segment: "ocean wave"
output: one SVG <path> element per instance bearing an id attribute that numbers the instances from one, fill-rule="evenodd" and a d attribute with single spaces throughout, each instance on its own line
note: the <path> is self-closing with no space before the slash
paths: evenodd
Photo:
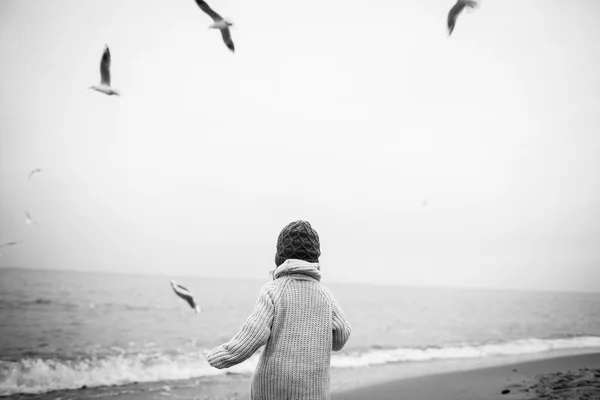
<path id="1" fill-rule="evenodd" d="M 0 396 L 5 396 L 13 394 L 38 394 L 57 390 L 78 389 L 84 386 L 89 387 L 120 385 L 136 382 L 148 382 L 166 380 L 188 379 L 193 377 L 215 375 L 221 371 L 212 369 L 202 356 L 175 359 L 163 356 L 140 354 L 129 354 L 127 355 L 115 355 L 102 358 L 94 358 L 74 360 L 68 360 L 33 358 L 27 358 L 16 361 L 0 361 Z"/>
<path id="2" fill-rule="evenodd" d="M 25 358 L 9 361 L 0 361 L 0 396 L 15 394 L 37 394 L 56 390 L 77 389 L 83 386 L 92 387 L 128 384 L 126 383 L 185 379 L 224 374 L 249 374 L 253 372 L 258 361 L 258 353 L 243 363 L 225 370 L 218 370 L 209 366 L 204 357 L 205 350 L 200 350 L 192 354 L 183 355 L 181 351 L 169 351 L 153 353 L 128 353 L 112 354 L 101 357 L 95 356 L 68 360 L 55 358 Z M 388 349 L 377 347 L 358 352 L 334 353 L 331 362 L 332 368 L 351 368 L 402 362 L 411 362 L 524 355 L 560 350 L 600 349 L 600 337 L 592 336 L 549 339 L 523 339 L 503 343 L 483 344 L 470 344 L 424 348 L 398 348 Z"/>
<path id="3" fill-rule="evenodd" d="M 453 346 L 418 348 L 400 348 L 390 349 L 376 348 L 363 352 L 356 352 L 332 357 L 332 367 L 339 368 L 363 367 L 388 363 L 409 362 L 495 357 L 493 356 L 515 356 L 541 353 L 558 350 L 600 349 L 600 337 L 594 336 L 581 336 L 564 338 L 546 339 L 530 338 L 501 343 L 451 345 Z"/>
<path id="4" fill-rule="evenodd" d="M 76 308 L 80 306 L 76 303 L 56 301 L 44 298 L 36 298 L 34 299 L 0 299 L 0 309 L 11 310 L 22 310 L 29 309 L 32 307 L 48 306 L 53 307 L 61 307 L 69 309 Z"/>
<path id="5" fill-rule="evenodd" d="M 109 302 L 100 303 L 88 302 L 76 302 L 60 300 L 52 300 L 44 298 L 37 298 L 33 299 L 14 299 L 8 300 L 4 299 L 0 299 L 0 309 L 15 310 L 21 310 L 28 309 L 32 307 L 49 306 L 58 309 L 72 310 L 73 309 L 86 309 L 109 310 L 113 312 L 128 311 L 154 311 L 160 307 L 156 306 L 140 305 L 121 304 Z M 162 311 L 176 309 L 174 308 L 167 308 Z"/>
<path id="6" fill-rule="evenodd" d="M 34 300 L 24 300 L 20 299 L 12 300 L 8 300 L 0 299 L 0 305 L 7 308 L 34 305 L 38 304 L 47 305 L 52 304 L 52 300 L 41 298 L 37 298 Z"/>

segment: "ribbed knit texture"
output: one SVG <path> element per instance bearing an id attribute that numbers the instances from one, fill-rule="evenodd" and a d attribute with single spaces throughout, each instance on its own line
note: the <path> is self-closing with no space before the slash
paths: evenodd
<path id="1" fill-rule="evenodd" d="M 330 400 L 330 369 L 331 351 L 338 351 L 342 349 L 350 336 L 351 328 L 338 304 L 330 291 L 319 282 L 321 277 L 318 264 L 289 258 L 274 271 L 274 280 L 262 287 L 254 310 L 241 329 L 230 341 L 210 351 L 206 358 L 210 365 L 219 369 L 231 367 L 249 358 L 257 349 L 266 344 L 253 376 L 251 391 L 251 400 Z"/>

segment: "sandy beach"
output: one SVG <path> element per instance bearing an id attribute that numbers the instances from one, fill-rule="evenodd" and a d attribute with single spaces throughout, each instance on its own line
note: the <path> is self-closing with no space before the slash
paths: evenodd
<path id="1" fill-rule="evenodd" d="M 418 400 L 455 400 L 546 399 L 589 399 L 600 399 L 600 353 L 584 355 L 569 356 L 473 370 L 432 375 L 389 382 L 331 395 L 333 400 L 360 400 L 365 399 L 374 400 L 395 399 Z"/>

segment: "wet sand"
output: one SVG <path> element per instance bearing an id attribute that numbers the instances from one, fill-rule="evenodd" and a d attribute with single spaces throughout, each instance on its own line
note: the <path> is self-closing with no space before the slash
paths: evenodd
<path id="1" fill-rule="evenodd" d="M 467 371 L 446 373 L 394 381 L 339 393 L 332 395 L 332 400 L 382 400 L 386 399 L 421 400 L 482 400 L 537 399 L 600 400 L 600 353 L 562 357 Z"/>

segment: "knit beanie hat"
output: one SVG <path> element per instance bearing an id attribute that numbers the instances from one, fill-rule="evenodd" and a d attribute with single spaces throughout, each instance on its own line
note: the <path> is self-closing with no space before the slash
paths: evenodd
<path id="1" fill-rule="evenodd" d="M 290 223 L 284 227 L 279 235 L 277 242 L 277 249 L 275 257 L 275 262 L 277 267 L 288 259 L 298 259 L 310 262 L 318 262 L 319 256 L 321 255 L 319 237 L 317 233 L 307 221 L 300 220 Z"/>

